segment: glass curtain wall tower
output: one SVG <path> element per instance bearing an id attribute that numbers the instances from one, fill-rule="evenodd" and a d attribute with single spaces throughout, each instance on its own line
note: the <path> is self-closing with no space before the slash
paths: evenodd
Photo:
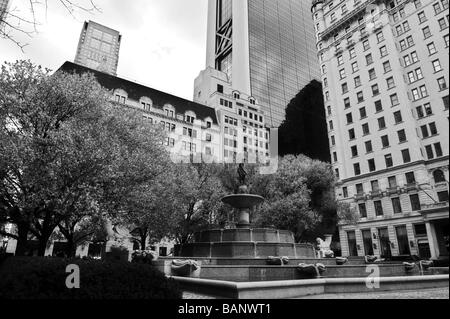
<path id="1" fill-rule="evenodd" d="M 314 42 L 314 29 L 310 12 L 310 5 L 307 1 L 289 0 L 209 0 L 207 58 L 206 66 L 226 73 L 230 84 L 236 90 L 256 98 L 263 107 L 269 126 L 278 127 L 285 118 L 285 108 L 292 98 L 306 85 L 313 79 L 320 79 L 319 67 L 316 59 L 317 51 Z"/>

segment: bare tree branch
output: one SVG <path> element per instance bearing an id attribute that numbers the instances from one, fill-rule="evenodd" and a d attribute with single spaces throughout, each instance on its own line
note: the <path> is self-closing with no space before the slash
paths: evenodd
<path id="1" fill-rule="evenodd" d="M 49 8 L 48 0 L 28 0 L 26 7 L 26 11 L 28 11 L 30 16 L 28 18 L 26 12 L 21 11 L 16 7 L 5 13 L 3 21 L 0 21 L 0 38 L 3 38 L 12 42 L 20 48 L 23 53 L 28 43 L 24 43 L 18 39 L 20 34 L 25 35 L 29 38 L 31 38 L 39 32 L 37 27 L 41 25 L 39 17 L 41 15 L 39 7 L 43 7 L 45 18 L 46 21 Z M 93 14 L 102 12 L 100 8 L 95 4 L 94 0 L 58 0 L 57 3 L 65 9 L 65 10 L 72 18 L 77 19 L 75 15 L 77 11 Z"/>

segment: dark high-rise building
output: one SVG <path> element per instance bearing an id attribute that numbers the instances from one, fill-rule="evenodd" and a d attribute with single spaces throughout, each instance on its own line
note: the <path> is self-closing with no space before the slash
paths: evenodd
<path id="1" fill-rule="evenodd" d="M 273 127 L 278 127 L 285 118 L 285 108 L 293 97 L 306 85 L 313 79 L 319 79 L 320 75 L 317 58 L 314 29 L 310 11 L 310 1 L 296 0 L 209 0 L 207 60 L 207 66 L 222 71 L 228 75 L 228 79 L 234 90 L 244 93 L 257 99 L 267 117 L 267 123 Z"/>

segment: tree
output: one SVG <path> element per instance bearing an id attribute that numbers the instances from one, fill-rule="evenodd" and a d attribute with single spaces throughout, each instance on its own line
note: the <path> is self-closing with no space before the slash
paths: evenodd
<path id="1" fill-rule="evenodd" d="M 15 254 L 22 254 L 29 232 L 39 240 L 39 255 L 43 255 L 49 239 L 57 226 L 72 246 L 76 243 L 74 237 L 80 223 L 88 218 L 107 212 L 114 214 L 123 211 L 125 200 L 133 188 L 149 182 L 161 172 L 168 155 L 161 144 L 162 136 L 157 128 L 145 122 L 138 114 L 110 103 L 109 93 L 102 89 L 92 75 L 76 75 L 59 72 L 51 76 L 45 71 L 29 62 L 23 61 L 3 66 L 0 76 L 0 222 L 16 224 L 18 234 L 2 234 L 18 239 L 18 248 Z"/>
<path id="2" fill-rule="evenodd" d="M 171 192 L 172 196 L 172 208 L 176 213 L 173 221 L 174 227 L 173 234 L 179 244 L 184 244 L 189 242 L 195 232 L 217 224 L 221 217 L 219 214 L 223 205 L 221 198 L 225 196 L 226 192 L 220 180 L 217 176 L 217 172 L 221 169 L 218 165 L 202 163 L 196 164 L 180 164 L 175 166 L 175 170 L 174 179 L 172 185 L 174 186 Z"/>
<path id="3" fill-rule="evenodd" d="M 289 230 L 293 232 L 297 241 L 304 241 L 311 242 L 317 237 L 327 233 L 334 233 L 340 219 L 336 211 L 341 207 L 334 195 L 335 178 L 330 164 L 311 159 L 303 155 L 295 156 L 289 155 L 279 159 L 279 170 L 273 175 L 255 175 L 251 188 L 253 193 L 263 196 L 267 199 L 256 214 L 256 221 L 260 226 L 273 227 Z"/>
<path id="4" fill-rule="evenodd" d="M 11 41 L 17 45 L 22 51 L 27 44 L 18 39 L 19 34 L 30 38 L 38 32 L 38 27 L 41 23 L 42 16 L 47 16 L 49 2 L 46 0 L 32 0 L 23 5 L 26 7 L 25 13 L 14 7 L 4 12 L 5 13 L 0 12 L 0 37 Z M 65 9 L 69 15 L 74 16 L 75 12 L 79 11 L 91 13 L 102 11 L 96 6 L 93 0 L 81 0 L 77 1 L 73 0 L 59 0 L 55 2 Z"/>
<path id="5" fill-rule="evenodd" d="M 270 227 L 293 231 L 296 241 L 300 241 L 305 230 L 311 227 L 318 221 L 319 217 L 310 207 L 310 192 L 306 185 L 306 178 L 302 175 L 301 164 L 297 157 L 291 156 L 279 159 L 279 166 L 277 172 L 272 175 L 261 175 L 256 177 L 252 185 L 252 191 L 257 194 L 263 196 L 266 200 L 260 207 L 255 217 L 255 223 L 262 227 Z"/>
<path id="6" fill-rule="evenodd" d="M 298 155 L 303 154 L 313 159 L 317 159 L 327 163 L 331 161 L 329 148 L 327 124 L 326 119 L 322 87 L 321 83 L 314 79 L 300 91 L 296 96 L 288 105 L 286 109 L 286 118 L 279 129 L 279 152 L 280 156 L 291 155 Z"/>

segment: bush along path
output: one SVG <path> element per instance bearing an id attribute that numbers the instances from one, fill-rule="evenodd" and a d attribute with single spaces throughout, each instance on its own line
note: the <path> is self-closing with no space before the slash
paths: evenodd
<path id="1" fill-rule="evenodd" d="M 5 259 L 0 265 L 0 299 L 91 299 L 182 299 L 182 293 L 177 284 L 149 265 L 123 262 L 111 262 L 91 260 L 26 257 L 18 257 Z M 74 264 L 79 270 L 79 288 L 69 289 L 65 282 L 76 282 L 76 280 L 71 280 L 75 273 L 71 271 Z"/>

